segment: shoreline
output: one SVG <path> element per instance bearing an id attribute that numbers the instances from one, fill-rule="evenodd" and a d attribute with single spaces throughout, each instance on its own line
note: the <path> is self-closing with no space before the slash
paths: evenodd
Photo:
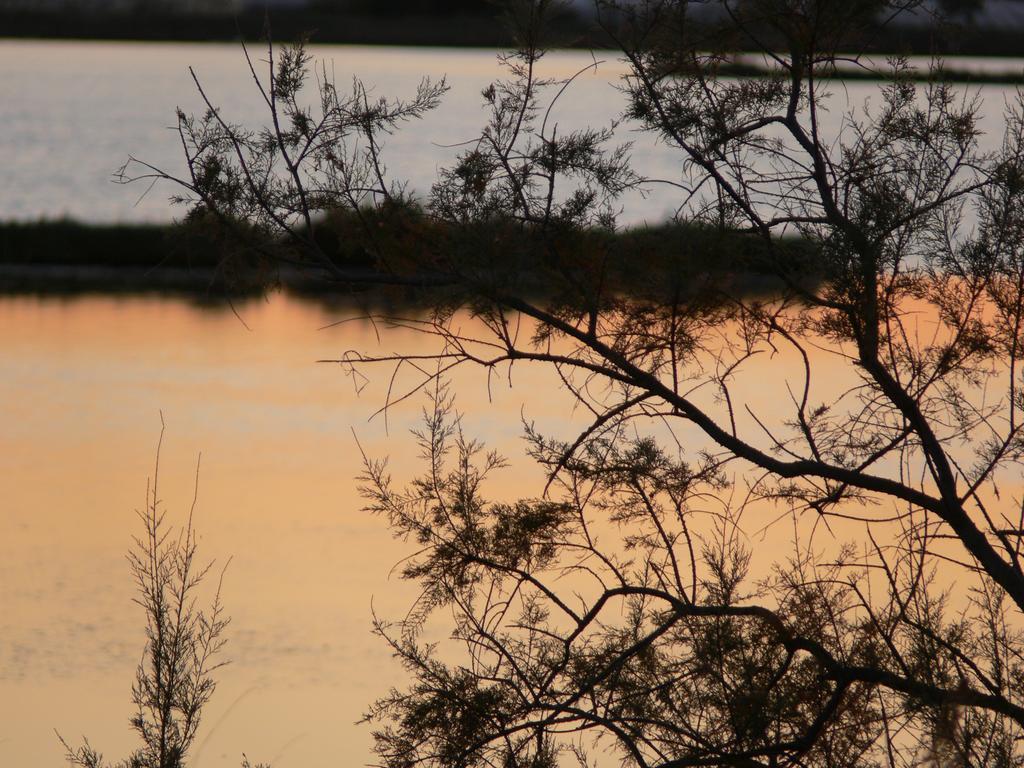
<path id="1" fill-rule="evenodd" d="M 430 276 L 411 274 L 398 285 L 375 284 L 375 278 L 385 275 L 351 237 L 346 221 L 322 223 L 316 239 L 326 246 L 336 243 L 330 257 L 354 279 L 348 282 L 332 281 L 328 272 L 262 263 L 249 252 L 227 250 L 216 238 L 197 233 L 180 224 L 93 225 L 67 220 L 0 223 L 0 296 L 153 295 L 181 296 L 206 303 L 258 297 L 277 289 L 299 298 L 325 302 L 361 300 L 415 306 L 426 291 L 446 291 L 455 287 L 431 283 Z M 657 294 L 696 282 L 721 280 L 743 293 L 770 290 L 777 279 L 764 269 L 762 245 L 748 235 L 669 222 L 614 231 L 583 230 L 562 241 L 573 269 L 584 269 L 595 253 L 601 254 L 615 290 L 638 295 Z M 491 251 L 480 251 L 478 267 L 496 279 L 512 278 L 526 291 L 543 290 L 545 265 L 530 254 L 529 235 L 524 239 L 497 223 Z M 398 223 L 409 243 L 419 243 L 428 264 L 431 253 L 447 251 L 462 236 L 479 237 L 479 232 L 463 235 L 435 227 Z M 799 240 L 786 240 L 783 253 L 813 268 L 814 253 Z"/>
<path id="2" fill-rule="evenodd" d="M 261 40 L 267 22 L 276 41 L 287 42 L 308 36 L 313 43 L 394 46 L 506 48 L 514 43 L 502 21 L 493 13 L 458 11 L 445 14 L 409 13 L 344 13 L 278 8 L 268 18 L 262 10 L 248 10 L 235 14 L 211 14 L 197 15 L 152 11 L 89 13 L 66 10 L 59 13 L 42 10 L 0 10 L 0 39 L 129 41 L 144 42 L 229 42 Z M 995 26 L 983 27 L 947 22 L 935 25 L 886 26 L 868 33 L 870 40 L 862 50 L 873 55 L 897 54 L 1020 57 L 1023 28 Z M 568 13 L 550 19 L 554 47 L 594 49 L 613 48 L 612 39 L 584 16 Z"/>

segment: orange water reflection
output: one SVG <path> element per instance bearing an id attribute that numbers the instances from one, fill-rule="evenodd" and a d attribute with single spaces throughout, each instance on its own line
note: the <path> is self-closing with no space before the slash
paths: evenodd
<path id="1" fill-rule="evenodd" d="M 370 728 L 354 724 L 370 701 L 403 678 L 382 643 L 370 634 L 371 603 L 382 616 L 397 616 L 409 603 L 411 591 L 388 574 L 408 548 L 391 540 L 384 521 L 363 514 L 354 481 L 360 465 L 356 438 L 372 456 L 391 454 L 397 475 L 406 477 L 415 459 L 407 432 L 419 418 L 416 400 L 368 422 L 385 399 L 389 371 L 380 370 L 360 394 L 340 367 L 314 363 L 349 351 L 424 351 L 424 338 L 404 330 L 383 333 L 360 321 L 324 329 L 343 314 L 278 296 L 231 311 L 201 309 L 173 299 L 0 299 L 0 499 L 0 766 L 59 765 L 62 753 L 53 728 L 73 741 L 83 732 L 111 759 L 127 754 L 134 744 L 128 727 L 130 686 L 144 638 L 124 557 L 152 463 L 162 410 L 168 426 L 161 475 L 161 496 L 178 520 L 188 510 L 197 453 L 203 452 L 197 526 L 206 555 L 232 561 L 223 594 L 232 622 L 227 667 L 206 718 L 192 764 L 198 768 L 238 765 L 241 752 L 279 768 L 366 763 L 370 758 Z M 493 495 L 537 494 L 542 474 L 521 456 L 521 415 L 565 435 L 585 420 L 551 371 L 523 366 L 514 370 L 514 389 L 478 370 L 463 370 L 454 381 L 467 429 L 514 459 L 490 490 Z M 802 371 L 796 355 L 781 348 L 734 379 L 734 395 L 771 423 L 800 384 Z M 760 569 L 784 554 L 792 528 L 785 524 L 759 532 L 774 515 L 761 508 L 744 520 Z M 833 355 L 815 357 L 815 399 L 825 402 L 851 384 L 850 366 Z M 715 392 L 704 390 L 694 396 L 721 415 Z M 757 423 L 740 413 L 740 432 L 756 436 Z M 839 538 L 858 535 L 863 526 L 839 524 Z M 686 447 L 694 436 L 684 429 L 676 433 Z"/>
<path id="2" fill-rule="evenodd" d="M 388 577 L 404 548 L 392 541 L 383 521 L 362 514 L 353 479 L 360 467 L 353 429 L 370 454 L 392 454 L 399 469 L 418 408 L 411 405 L 391 411 L 387 432 L 382 419 L 366 420 L 384 401 L 384 371 L 357 397 L 352 382 L 335 366 L 314 363 L 352 348 L 377 349 L 373 328 L 357 323 L 320 331 L 337 314 L 279 297 L 239 308 L 248 329 L 229 310 L 205 311 L 174 300 L 89 298 L 65 302 L 24 298 L 0 300 L 0 457 L 0 765 L 59 765 L 61 753 L 53 728 L 72 739 L 84 732 L 110 758 L 126 755 L 132 743 L 128 727 L 130 683 L 144 640 L 124 557 L 152 467 L 161 409 L 168 424 L 161 476 L 162 499 L 178 518 L 187 511 L 197 453 L 202 452 L 198 524 L 205 553 L 222 559 L 232 555 L 224 596 L 232 616 L 228 667 L 209 711 L 194 766 L 237 765 L 242 751 L 276 766 L 362 764 L 369 758 L 369 728 L 353 726 L 366 704 L 399 679 L 384 646 L 369 633 L 371 598 L 379 613 L 395 615 L 408 602 L 409 590 Z M 511 451 L 517 451 L 522 393 L 492 388 L 497 405 L 487 408 L 484 380 L 474 373 L 458 387 L 476 430 Z M 560 420 L 556 397 L 545 396 L 526 408 L 532 417 Z M 385 349 L 419 342 L 394 332 L 384 339 Z"/>

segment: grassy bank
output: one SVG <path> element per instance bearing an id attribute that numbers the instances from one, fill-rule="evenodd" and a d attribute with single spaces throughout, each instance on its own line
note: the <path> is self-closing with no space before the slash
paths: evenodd
<path id="1" fill-rule="evenodd" d="M 219 276 L 220 257 L 210 243 L 205 246 L 184 236 L 180 227 L 172 225 L 123 224 L 115 225 L 89 225 L 67 220 L 0 223 L 0 294 L 147 293 L 187 294 L 197 296 L 225 294 L 226 284 Z M 252 291 L 236 286 L 231 292 L 241 295 Z"/>
<path id="2" fill-rule="evenodd" d="M 337 213 L 320 223 L 316 240 L 336 266 L 371 278 L 381 267 L 366 251 L 367 230 L 391 273 L 415 274 L 422 269 L 456 267 L 482 284 L 491 282 L 529 294 L 576 291 L 583 295 L 596 288 L 656 298 L 690 292 L 710 278 L 718 284 L 725 278 L 734 289 L 757 292 L 772 285 L 763 242 L 749 236 L 701 227 L 671 224 L 610 232 L 603 230 L 531 232 L 512 222 L 492 222 L 456 228 L 439 224 L 408 209 L 393 213 L 368 213 L 369 220 Z M 280 288 L 297 295 L 325 300 L 367 293 L 359 284 L 330 280 L 323 272 L 287 262 L 293 255 L 282 248 L 280 262 L 224 239 L 223 233 L 205 225 L 91 225 L 62 220 L 0 224 L 0 294 L 70 295 L 92 293 L 149 293 L 183 295 L 199 300 L 245 297 Z M 815 273 L 813 254 L 805 243 L 782 241 L 780 250 L 806 273 Z M 417 289 L 406 286 L 397 299 L 416 303 Z"/>
<path id="3" fill-rule="evenodd" d="M 174 252 L 172 242 L 177 227 L 170 225 L 127 224 L 100 225 L 84 224 L 65 219 L 30 222 L 11 222 L 0 224 L 0 263 L 16 263 L 40 265 L 74 265 L 156 267 L 177 262 L 189 255 Z M 196 252 L 197 266 L 215 266 L 216 262 L 211 252 L 200 257 Z"/>

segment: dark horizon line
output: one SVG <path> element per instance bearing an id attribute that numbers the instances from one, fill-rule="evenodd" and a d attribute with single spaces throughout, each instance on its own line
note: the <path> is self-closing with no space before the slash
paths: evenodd
<path id="1" fill-rule="evenodd" d="M 79 40 L 153 42 L 235 42 L 262 38 L 266 16 L 261 9 L 226 15 L 194 15 L 140 11 L 93 14 L 72 11 L 11 10 L 0 12 L 0 39 Z M 492 13 L 412 14 L 393 15 L 329 13 L 295 9 L 276 9 L 270 17 L 274 39 L 286 42 L 310 35 L 312 42 L 320 44 L 380 45 L 423 47 L 462 47 L 507 48 L 513 40 Z M 1004 28 L 984 28 L 959 25 L 938 30 L 924 27 L 888 27 L 873 34 L 873 43 L 866 52 L 873 54 L 946 55 L 1020 57 L 1024 30 Z M 568 16 L 556 20 L 552 28 L 554 48 L 602 49 L 615 47 L 607 36 L 596 30 L 584 17 Z"/>

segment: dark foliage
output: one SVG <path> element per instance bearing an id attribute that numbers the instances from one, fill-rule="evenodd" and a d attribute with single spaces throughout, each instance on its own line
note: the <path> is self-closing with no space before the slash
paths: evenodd
<path id="1" fill-rule="evenodd" d="M 227 639 L 223 636 L 229 621 L 220 600 L 220 581 L 207 609 L 199 608 L 200 587 L 210 574 L 213 563 L 204 563 L 197 558 L 198 542 L 192 523 L 197 500 L 195 496 L 185 525 L 177 531 L 168 525 L 159 494 L 159 445 L 153 477 L 147 484 L 145 506 L 137 512 L 143 528 L 127 558 L 138 591 L 135 601 L 145 614 L 146 644 L 132 688 L 132 701 L 137 709 L 130 722 L 143 745 L 122 762 L 111 764 L 86 740 L 80 747 L 72 747 L 61 737 L 69 764 L 83 768 L 183 768 L 200 723 L 203 709 L 216 689 L 215 673 L 228 662 L 219 659 Z"/>
<path id="2" fill-rule="evenodd" d="M 836 103 L 836 68 L 869 37 L 879 14 L 900 14 L 908 6 L 881 2 L 751 2 L 705 5 L 676 0 L 596 4 L 627 65 L 624 116 L 677 151 L 679 173 L 659 182 L 637 177 L 611 126 L 562 133 L 550 117 L 567 82 L 543 78 L 545 2 L 518 4 L 515 51 L 502 58 L 508 76 L 483 90 L 484 127 L 419 206 L 383 173 L 381 146 L 388 131 L 436 106 L 444 87 L 424 82 L 411 101 L 369 103 L 359 81 L 345 98 L 322 77 L 318 112 L 307 112 L 295 98 L 308 62 L 301 46 L 281 55 L 261 81 L 271 126 L 255 132 L 230 125 L 210 103 L 205 117 L 178 117 L 189 173 L 177 179 L 153 167 L 139 175 L 177 181 L 190 205 L 231 228 L 241 222 L 277 245 L 264 256 L 304 265 L 329 282 L 358 279 L 326 252 L 315 233 L 322 210 L 400 217 L 383 238 L 368 226 L 363 240 L 377 270 L 369 282 L 448 287 L 427 317 L 380 319 L 422 332 L 438 344 L 415 355 L 350 355 L 338 362 L 350 369 L 393 366 L 388 407 L 423 390 L 431 393 L 420 443 L 426 469 L 407 489 L 392 481 L 384 464 L 368 460 L 364 481 L 370 507 L 417 547 L 402 574 L 420 584 L 421 596 L 403 621 L 376 625 L 408 670 L 411 683 L 371 707 L 380 759 L 388 768 L 591 765 L 605 752 L 640 768 L 702 766 L 1011 766 L 1024 764 L 1022 511 L 1024 295 L 1024 97 L 1006 106 L 1006 135 L 993 152 L 980 148 L 980 98 L 957 91 L 935 68 L 922 86 L 896 58 L 869 105 Z M 550 479 L 534 496 L 491 503 L 484 483 L 504 462 L 464 436 L 443 383 L 450 370 L 468 364 L 503 374 L 530 361 L 551 370 L 589 422 L 577 436 L 561 440 L 530 424 L 529 448 Z M 679 190 L 679 240 L 632 235 L 631 261 L 612 257 L 618 197 L 624 190 L 664 182 Z M 771 71 L 758 79 L 725 77 L 740 42 L 757 41 Z M 789 548 L 756 553 L 754 533 L 781 519 L 794 522 Z M 764 290 L 752 292 L 736 275 L 770 275 Z M 447 643 L 429 640 L 435 619 L 452 630 Z M 631 290 L 617 284 L 632 269 Z"/>

